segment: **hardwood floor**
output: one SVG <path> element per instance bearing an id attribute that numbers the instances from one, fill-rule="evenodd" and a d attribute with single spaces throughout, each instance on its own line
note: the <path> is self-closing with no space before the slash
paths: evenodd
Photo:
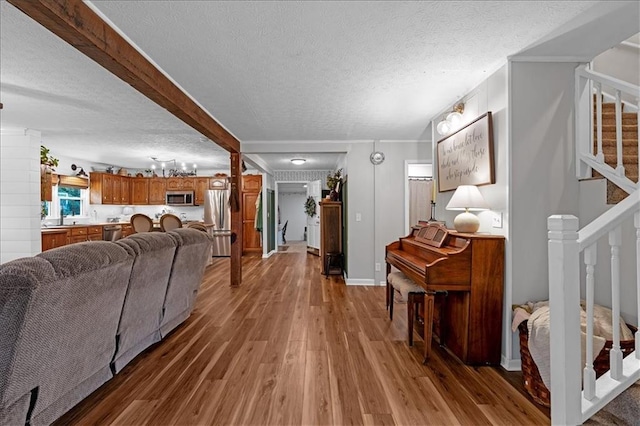
<path id="1" fill-rule="evenodd" d="M 186 425 L 229 424 L 307 425 L 311 424 L 422 425 L 549 424 L 548 412 L 525 397 L 518 374 L 491 367 L 467 367 L 435 343 L 428 366 L 421 363 L 423 342 L 416 331 L 414 348 L 406 344 L 406 306 L 397 304 L 393 322 L 389 322 L 383 287 L 346 287 L 342 278 L 321 276 L 319 258 L 305 253 L 281 253 L 268 258 L 244 257 L 243 284 L 238 288 L 229 287 L 229 259 L 217 259 L 207 269 L 194 312 L 188 320 L 163 341 L 150 348 L 134 360 L 119 374 L 62 417 L 56 424 Z"/>

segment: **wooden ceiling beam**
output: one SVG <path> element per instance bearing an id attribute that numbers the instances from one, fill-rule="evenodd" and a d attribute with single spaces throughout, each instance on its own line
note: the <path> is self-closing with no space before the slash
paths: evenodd
<path id="1" fill-rule="evenodd" d="M 89 57 L 184 122 L 231 153 L 240 153 L 240 142 L 188 96 L 81 0 L 7 0 L 13 5 L 40 24 Z"/>

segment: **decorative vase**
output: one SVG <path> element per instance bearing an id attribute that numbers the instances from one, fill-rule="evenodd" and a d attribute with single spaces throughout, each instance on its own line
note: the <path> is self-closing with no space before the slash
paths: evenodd
<path id="1" fill-rule="evenodd" d="M 335 190 L 336 189 L 331 189 L 329 194 L 331 202 L 332 201 L 338 201 L 339 195 Z"/>

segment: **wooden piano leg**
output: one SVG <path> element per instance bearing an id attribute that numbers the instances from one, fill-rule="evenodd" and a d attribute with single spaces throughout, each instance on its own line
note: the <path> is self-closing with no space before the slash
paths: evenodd
<path id="1" fill-rule="evenodd" d="M 423 306 L 424 312 L 424 358 L 423 363 L 426 364 L 430 356 L 431 343 L 432 337 L 432 326 L 433 322 L 434 302 L 434 293 L 426 293 L 424 296 L 424 302 Z"/>

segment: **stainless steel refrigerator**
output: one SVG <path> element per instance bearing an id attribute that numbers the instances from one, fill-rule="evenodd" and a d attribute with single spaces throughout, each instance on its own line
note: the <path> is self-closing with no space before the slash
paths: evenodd
<path id="1" fill-rule="evenodd" d="M 230 256 L 231 246 L 231 223 L 230 198 L 230 189 L 216 189 L 214 190 L 209 190 L 205 193 L 204 214 L 204 224 L 214 224 L 212 234 L 214 239 L 213 252 L 213 256 L 222 257 L 226 257 Z"/>

